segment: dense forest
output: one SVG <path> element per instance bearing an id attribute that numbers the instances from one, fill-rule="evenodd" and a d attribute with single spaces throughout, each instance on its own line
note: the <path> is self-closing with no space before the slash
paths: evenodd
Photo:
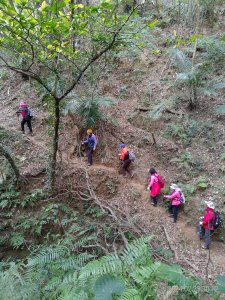
<path id="1" fill-rule="evenodd" d="M 225 299 L 225 124 L 225 32 L 225 0 L 11 0 L 0 0 L 0 98 L 1 102 L 0 131 L 0 300 L 83 300 Z M 223 222 L 213 232 L 209 249 L 205 249 L 197 233 L 200 218 L 205 212 L 205 203 Z M 178 219 L 170 218 L 168 214 L 172 187 L 177 187 L 186 200 L 180 200 Z M 151 179 L 154 169 L 162 176 L 163 182 L 156 207 Z M 123 151 L 127 147 L 136 159 L 129 158 L 130 177 L 125 175 Z M 89 142 L 98 143 L 90 147 Z"/>

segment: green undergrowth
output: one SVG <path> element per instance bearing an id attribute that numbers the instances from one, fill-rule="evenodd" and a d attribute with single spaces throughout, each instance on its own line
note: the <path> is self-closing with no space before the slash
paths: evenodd
<path id="1" fill-rule="evenodd" d="M 80 247 L 76 243 L 70 244 L 66 241 L 62 240 L 56 244 L 38 249 L 29 256 L 26 262 L 10 263 L 0 263 L 0 276 L 1 300 L 9 299 L 20 300 L 59 299 L 70 300 L 68 299 L 108 300 L 113 299 L 123 300 L 138 299 L 136 300 L 163 298 L 167 295 L 172 293 L 174 299 L 213 299 L 219 299 L 219 295 L 224 292 L 225 276 L 218 276 L 216 279 L 217 284 L 209 289 L 207 285 L 199 279 L 194 277 L 183 269 L 178 265 L 169 265 L 153 259 L 151 248 L 149 244 L 150 237 L 141 237 L 126 246 L 122 251 L 109 254 L 98 258 L 93 254 L 85 252 L 75 252 Z"/>

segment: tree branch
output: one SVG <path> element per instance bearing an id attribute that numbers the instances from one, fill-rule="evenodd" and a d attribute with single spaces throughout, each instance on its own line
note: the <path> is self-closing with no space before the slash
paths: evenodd
<path id="1" fill-rule="evenodd" d="M 67 96 L 74 88 L 78 83 L 85 72 L 89 67 L 92 64 L 97 60 L 105 53 L 111 49 L 115 43 L 117 37 L 124 27 L 128 22 L 131 17 L 139 5 L 138 5 L 134 7 L 131 12 L 128 16 L 127 18 L 117 31 L 116 30 L 114 34 L 112 40 L 108 45 L 108 46 L 103 49 L 98 53 L 96 53 L 81 71 L 75 80 L 72 84 L 67 90 L 60 98 L 59 96 L 59 100 L 61 100 Z"/>

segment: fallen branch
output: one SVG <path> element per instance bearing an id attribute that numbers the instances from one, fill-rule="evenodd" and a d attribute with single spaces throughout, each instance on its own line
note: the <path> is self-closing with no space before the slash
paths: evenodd
<path id="1" fill-rule="evenodd" d="M 174 252 L 174 255 L 177 260 L 178 258 L 178 256 L 174 246 L 173 246 L 170 238 L 166 230 L 165 226 L 163 226 L 164 232 L 169 245 L 169 247 L 172 252 Z"/>
<path id="2" fill-rule="evenodd" d="M 182 117 L 184 114 L 183 112 L 179 112 L 172 110 L 168 108 L 167 109 L 166 107 L 165 112 L 173 114 L 178 115 Z"/>
<path id="3" fill-rule="evenodd" d="M 128 241 L 125 236 L 123 231 L 121 230 L 121 226 L 119 221 L 115 214 L 111 208 L 107 206 L 102 204 L 97 197 L 91 185 L 89 176 L 86 168 L 84 168 L 86 177 L 87 187 L 92 198 L 99 207 L 100 205 L 101 210 L 105 213 L 107 209 L 108 210 L 113 218 L 116 222 L 118 228 L 118 232 L 119 232 L 122 238 L 125 245 L 128 245 Z"/>
<path id="4" fill-rule="evenodd" d="M 183 258 L 186 263 L 197 272 L 199 271 L 199 268 L 193 264 L 188 260 L 185 258 Z"/>

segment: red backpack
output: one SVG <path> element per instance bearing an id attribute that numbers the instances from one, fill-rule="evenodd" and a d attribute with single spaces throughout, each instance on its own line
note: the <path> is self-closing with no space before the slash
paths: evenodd
<path id="1" fill-rule="evenodd" d="M 157 173 L 157 177 L 158 179 L 159 185 L 161 189 L 164 188 L 165 183 L 165 179 L 159 175 Z"/>

